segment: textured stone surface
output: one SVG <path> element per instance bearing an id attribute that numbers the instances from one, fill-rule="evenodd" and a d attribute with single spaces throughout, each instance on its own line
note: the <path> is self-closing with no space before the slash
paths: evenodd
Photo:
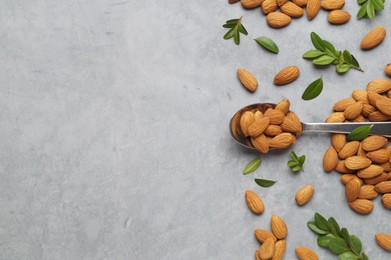
<path id="1" fill-rule="evenodd" d="M 374 50 L 364 52 L 359 49 L 360 39 L 375 25 L 390 25 L 390 4 L 387 0 L 385 11 L 372 21 L 354 19 L 341 27 L 327 24 L 327 14 L 324 10 L 310 23 L 306 18 L 294 19 L 291 25 L 279 30 L 269 28 L 259 9 L 245 11 L 239 4 L 229 5 L 224 1 L 203 1 L 49 0 L 3 0 L 0 9 L 0 90 L 0 161 L 0 259 L 253 259 L 255 251 L 259 246 L 253 235 L 254 228 L 269 228 L 270 215 L 277 214 L 285 220 L 289 228 L 286 259 L 294 259 L 294 246 L 301 245 L 311 247 L 324 259 L 334 259 L 333 254 L 316 246 L 316 236 L 307 229 L 306 223 L 316 211 L 333 216 L 353 233 L 363 238 L 364 248 L 371 259 L 385 259 L 390 256 L 375 244 L 374 233 L 379 232 L 391 233 L 389 214 L 376 199 L 374 212 L 368 216 L 360 216 L 349 210 L 337 173 L 325 174 L 321 167 L 322 156 L 330 141 L 327 135 L 306 134 L 300 138 L 294 148 L 297 153 L 308 155 L 304 173 L 292 174 L 286 166 L 290 151 L 272 153 L 263 157 L 263 164 L 257 172 L 249 176 L 241 175 L 243 167 L 257 155 L 237 145 L 230 137 L 227 126 L 231 115 L 242 106 L 261 101 L 276 102 L 283 98 L 291 98 L 293 108 L 305 122 L 321 122 L 327 117 L 334 102 L 349 95 L 353 89 L 364 89 L 369 80 L 384 77 L 383 68 L 390 60 L 390 38 Z M 308 34 L 314 30 L 341 49 L 348 48 L 357 58 L 366 72 L 351 71 L 343 76 L 336 75 L 334 68 L 318 69 L 300 56 L 311 47 Z M 240 47 L 222 39 L 225 31 L 221 26 L 225 20 L 242 16 L 250 35 L 243 38 Z M 272 84 L 275 73 L 287 65 L 298 65 L 302 73 L 298 80 L 287 86 L 277 87 Z M 250 94 L 241 87 L 235 72 L 239 65 L 253 71 L 260 83 L 256 94 Z M 246 207 L 244 197 L 245 189 L 253 189 L 262 196 L 266 209 L 262 216 L 254 216 Z M 307 85 L 321 75 L 325 78 L 324 90 L 319 98 L 306 102 L 301 101 L 301 94 Z M 301 208 L 295 206 L 294 195 L 297 189 L 305 184 L 314 184 L 316 192 L 310 203 Z M 261 49 L 252 39 L 262 35 L 273 38 L 280 47 L 280 54 L 276 56 Z M 268 189 L 257 187 L 253 180 L 254 176 L 278 180 L 277 184 Z M 355 15 L 359 8 L 355 1 L 347 1 L 345 9 Z"/>

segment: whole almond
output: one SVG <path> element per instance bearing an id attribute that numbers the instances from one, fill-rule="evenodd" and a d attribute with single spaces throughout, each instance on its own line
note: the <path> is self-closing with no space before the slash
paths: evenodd
<path id="1" fill-rule="evenodd" d="M 264 113 L 264 117 L 266 117 L 270 118 L 270 124 L 277 125 L 279 125 L 283 123 L 285 117 L 284 113 L 280 110 L 270 108 Z"/>
<path id="2" fill-rule="evenodd" d="M 304 12 L 304 10 L 299 6 L 292 2 L 286 2 L 284 5 L 280 6 L 280 11 L 291 17 L 299 17 L 303 16 Z"/>
<path id="3" fill-rule="evenodd" d="M 375 185 L 375 190 L 380 193 L 391 193 L 391 181 L 384 181 L 382 182 L 381 182 Z"/>
<path id="4" fill-rule="evenodd" d="M 345 146 L 346 140 L 346 136 L 345 134 L 341 134 L 335 133 L 336 134 L 332 134 L 331 141 L 332 145 L 337 152 L 341 151 L 341 149 Z"/>
<path id="5" fill-rule="evenodd" d="M 344 112 L 344 117 L 349 120 L 351 120 L 357 117 L 361 114 L 363 106 L 364 105 L 360 102 L 355 102 L 355 103 L 347 107 Z"/>
<path id="6" fill-rule="evenodd" d="M 362 114 L 363 116 L 368 117 L 369 117 L 369 116 L 371 113 L 376 111 L 376 108 L 373 106 L 369 104 L 364 103 L 363 105 Z"/>
<path id="7" fill-rule="evenodd" d="M 239 68 L 237 71 L 237 74 L 240 81 L 244 87 L 248 90 L 252 92 L 256 91 L 256 90 L 258 86 L 258 82 L 254 75 L 250 72 L 247 70 L 243 68 Z"/>
<path id="8" fill-rule="evenodd" d="M 375 189 L 374 185 L 363 185 L 360 190 L 358 197 L 360 199 L 374 199 L 378 196 L 378 192 L 375 191 Z"/>
<path id="9" fill-rule="evenodd" d="M 276 238 L 279 239 L 284 239 L 287 237 L 288 233 L 288 229 L 286 224 L 281 218 L 276 215 L 273 215 L 271 219 L 271 225 L 272 231 Z"/>
<path id="10" fill-rule="evenodd" d="M 377 93 L 373 91 L 368 91 L 368 97 L 369 103 L 375 107 L 377 107 L 377 102 L 382 99 L 387 98 L 383 96 L 378 93 Z"/>
<path id="11" fill-rule="evenodd" d="M 334 104 L 333 109 L 334 111 L 339 112 L 343 112 L 345 109 L 351 105 L 356 103 L 356 100 L 353 98 L 347 98 L 343 99 Z"/>
<path id="12" fill-rule="evenodd" d="M 290 107 L 290 101 L 287 99 L 285 99 L 281 101 L 276 105 L 275 109 L 277 110 L 281 110 L 285 116 L 286 115 L 287 115 L 289 111 Z"/>
<path id="13" fill-rule="evenodd" d="M 269 125 L 265 131 L 264 132 L 265 135 L 268 136 L 273 137 L 278 135 L 282 133 L 283 133 L 283 131 L 281 127 L 282 126 L 276 125 Z"/>
<path id="14" fill-rule="evenodd" d="M 240 125 L 241 131 L 244 135 L 245 136 L 249 136 L 248 129 L 248 127 L 255 121 L 254 116 L 254 115 L 251 111 L 247 111 L 243 113 L 240 118 Z"/>
<path id="15" fill-rule="evenodd" d="M 269 26 L 273 27 L 274 28 L 281 28 L 286 26 L 290 24 L 291 22 L 291 17 L 283 13 L 277 12 L 272 12 L 268 14 L 266 19 Z"/>
<path id="16" fill-rule="evenodd" d="M 381 246 L 384 250 L 391 251 L 391 235 L 382 233 L 377 233 L 375 236 L 376 242 L 377 242 L 379 246 Z"/>
<path id="17" fill-rule="evenodd" d="M 318 260 L 319 258 L 317 254 L 314 251 L 307 247 L 306 247 L 299 246 L 295 248 L 295 251 L 296 255 L 299 259 L 300 260 Z"/>
<path id="18" fill-rule="evenodd" d="M 245 198 L 248 206 L 251 211 L 255 214 L 259 214 L 263 213 L 264 209 L 264 205 L 261 199 L 254 191 L 248 190 L 245 193 Z"/>
<path id="19" fill-rule="evenodd" d="M 384 93 L 390 90 L 391 90 L 391 80 L 385 79 L 376 79 L 378 80 L 373 80 L 368 83 L 367 86 L 367 91 L 371 91 L 377 93 Z"/>
<path id="20" fill-rule="evenodd" d="M 391 90 L 387 92 L 387 97 L 390 98 L 391 98 Z"/>
<path id="21" fill-rule="evenodd" d="M 262 134 L 255 138 L 251 138 L 251 143 L 259 152 L 263 153 L 267 153 L 269 150 L 269 141 L 265 135 L 263 134 Z"/>
<path id="22" fill-rule="evenodd" d="M 345 0 L 323 0 L 321 3 L 321 7 L 326 10 L 335 10 L 340 9 L 344 6 L 345 2 Z"/>
<path id="23" fill-rule="evenodd" d="M 360 45 L 362 49 L 370 49 L 375 47 L 381 43 L 384 39 L 386 35 L 386 31 L 384 27 L 380 26 L 378 26 L 369 32 L 362 40 Z"/>
<path id="24" fill-rule="evenodd" d="M 286 132 L 292 133 L 296 135 L 300 135 L 302 131 L 302 123 L 299 121 L 295 121 L 288 117 L 285 117 L 285 118 L 282 124 L 281 125 L 282 130 Z"/>
<path id="25" fill-rule="evenodd" d="M 391 172 L 391 164 L 390 162 L 386 162 L 386 163 L 379 164 L 379 166 L 381 166 L 383 168 L 384 172 Z"/>
<path id="26" fill-rule="evenodd" d="M 344 159 L 345 159 L 354 155 L 357 153 L 360 145 L 360 142 L 358 141 L 353 141 L 346 143 L 343 147 L 338 154 L 339 158 Z"/>
<path id="27" fill-rule="evenodd" d="M 242 6 L 248 9 L 255 8 L 261 5 L 263 1 L 264 0 L 241 0 L 241 2 Z"/>
<path id="28" fill-rule="evenodd" d="M 305 186 L 304 186 L 298 190 L 295 196 L 295 199 L 298 205 L 302 206 L 309 202 L 309 201 L 312 197 L 314 193 L 314 186 L 312 185 L 307 185 Z"/>
<path id="29" fill-rule="evenodd" d="M 366 152 L 362 147 L 362 143 L 360 143 L 359 149 L 357 153 L 357 157 L 358 156 L 366 157 Z"/>
<path id="30" fill-rule="evenodd" d="M 346 169 L 345 162 L 346 161 L 342 160 L 340 161 L 339 161 L 335 169 L 335 171 L 339 172 L 340 173 L 351 173 L 355 171 L 349 170 L 347 167 Z"/>
<path id="31" fill-rule="evenodd" d="M 387 76 L 391 77 L 391 64 L 390 63 L 386 65 L 384 71 Z"/>
<path id="32" fill-rule="evenodd" d="M 272 138 L 272 139 L 270 142 L 270 147 L 280 149 L 288 148 L 291 145 L 296 142 L 295 137 L 290 133 L 282 133 Z"/>
<path id="33" fill-rule="evenodd" d="M 307 5 L 307 0 L 292 0 L 292 2 L 293 2 L 297 5 L 301 7 L 303 7 Z"/>
<path id="34" fill-rule="evenodd" d="M 275 0 L 264 0 L 261 6 L 261 9 L 264 14 L 268 14 L 277 10 L 278 6 L 277 1 Z"/>
<path id="35" fill-rule="evenodd" d="M 383 195 L 381 200 L 384 207 L 389 208 L 387 209 L 391 209 L 391 193 L 388 193 Z"/>
<path id="36" fill-rule="evenodd" d="M 390 152 L 386 149 L 380 149 L 375 151 L 369 152 L 365 155 L 373 162 L 377 164 L 380 164 L 388 162 L 390 158 Z"/>
<path id="37" fill-rule="evenodd" d="M 261 244 L 265 242 L 268 238 L 272 238 L 274 241 L 278 241 L 277 240 L 273 233 L 267 230 L 263 229 L 256 229 L 254 232 L 254 234 L 256 238 Z"/>
<path id="38" fill-rule="evenodd" d="M 350 180 L 354 179 L 358 180 L 358 181 L 360 184 L 361 186 L 363 182 L 359 177 L 356 176 L 358 175 L 352 174 L 343 174 L 341 177 L 341 181 L 345 186 Z"/>
<path id="39" fill-rule="evenodd" d="M 254 113 L 254 120 L 258 120 L 262 118 L 263 117 L 263 113 L 261 111 L 257 110 L 252 112 Z"/>
<path id="40" fill-rule="evenodd" d="M 369 121 L 376 122 L 382 122 L 391 120 L 391 116 L 386 115 L 379 111 L 374 111 L 376 112 L 372 112 L 369 116 L 369 118 L 368 116 Z"/>
<path id="41" fill-rule="evenodd" d="M 356 212 L 360 214 L 366 215 L 372 212 L 374 206 L 372 202 L 370 200 L 364 199 L 357 199 L 354 201 L 349 203 L 350 208 L 354 210 Z"/>
<path id="42" fill-rule="evenodd" d="M 385 137 L 377 135 L 373 135 L 366 138 L 362 141 L 362 148 L 366 151 L 368 152 L 377 150 L 381 148 L 382 148 L 388 144 L 388 140 Z"/>
<path id="43" fill-rule="evenodd" d="M 298 67 L 294 66 L 289 66 L 284 68 L 278 73 L 277 74 L 274 79 L 274 84 L 279 85 L 283 85 L 288 84 L 294 81 L 299 77 L 300 73 L 300 71 Z"/>
<path id="44" fill-rule="evenodd" d="M 323 160 L 323 167 L 326 172 L 330 172 L 335 169 L 338 163 L 338 156 L 336 151 L 332 146 L 328 148 L 324 155 Z"/>
<path id="45" fill-rule="evenodd" d="M 248 128 L 248 132 L 251 137 L 256 137 L 262 134 L 266 129 L 269 125 L 270 121 L 270 118 L 268 117 L 262 117 L 262 118 L 255 120 Z"/>
<path id="46" fill-rule="evenodd" d="M 275 243 L 276 243 L 272 238 L 268 238 L 262 245 L 259 251 L 259 254 L 258 254 L 261 259 L 271 259 L 273 256 L 275 252 Z"/>
<path id="47" fill-rule="evenodd" d="M 321 4 L 320 0 L 308 0 L 307 3 L 306 9 L 307 13 L 307 17 L 309 21 L 310 20 L 314 19 L 317 15 L 320 9 Z"/>
<path id="48" fill-rule="evenodd" d="M 384 173 L 381 174 L 377 176 L 372 178 L 364 179 L 365 184 L 376 185 L 380 183 L 388 180 L 389 176 L 388 174 Z"/>
<path id="49" fill-rule="evenodd" d="M 344 112 L 335 112 L 331 114 L 326 120 L 327 123 L 340 123 L 345 121 L 347 119 L 344 116 Z"/>
<path id="50" fill-rule="evenodd" d="M 352 179 L 346 184 L 345 189 L 345 194 L 348 201 L 349 202 L 351 202 L 357 199 L 359 195 L 360 191 L 361 185 L 359 181 L 355 179 Z"/>
<path id="51" fill-rule="evenodd" d="M 260 255 L 260 249 L 258 249 L 257 251 L 256 249 L 255 256 L 255 260 L 262 260 L 259 255 Z"/>
<path id="52" fill-rule="evenodd" d="M 365 90 L 355 90 L 352 92 L 352 96 L 356 101 L 360 101 L 365 104 L 369 103 L 368 96 L 367 98 L 368 92 Z"/>
<path id="53" fill-rule="evenodd" d="M 271 260 L 282 260 L 285 253 L 286 247 L 286 240 L 284 239 L 280 240 L 278 240 L 275 245 L 275 252 Z"/>
<path id="54" fill-rule="evenodd" d="M 328 16 L 328 20 L 330 23 L 338 25 L 343 24 L 349 21 L 351 17 L 350 13 L 346 12 L 348 11 L 340 10 L 334 10 L 330 12 L 329 12 Z"/>
<path id="55" fill-rule="evenodd" d="M 348 169 L 353 170 L 360 170 L 368 167 L 372 164 L 371 160 L 365 157 L 359 156 L 352 156 L 346 159 L 345 160 L 345 165 Z"/>
<path id="56" fill-rule="evenodd" d="M 295 125 L 296 133 L 296 135 L 300 135 L 302 132 L 302 124 L 299 117 L 298 117 L 296 113 L 292 112 L 290 112 L 285 116 L 287 117 L 292 120 L 292 121 Z"/>
<path id="57" fill-rule="evenodd" d="M 365 179 L 368 178 L 372 178 L 377 176 L 384 172 L 382 167 L 377 165 L 371 164 L 370 166 L 364 169 L 359 170 L 357 173 L 358 177 Z"/>
<path id="58" fill-rule="evenodd" d="M 391 116 L 391 99 L 387 98 L 383 98 L 385 99 L 379 100 L 376 103 L 377 108 L 384 114 L 388 116 Z"/>
<path id="59" fill-rule="evenodd" d="M 277 5 L 280 7 L 284 5 L 284 4 L 288 2 L 288 0 L 275 0 L 277 1 Z"/>
<path id="60" fill-rule="evenodd" d="M 349 121 L 352 122 L 366 122 L 366 120 L 364 116 L 360 115 L 355 118 Z"/>

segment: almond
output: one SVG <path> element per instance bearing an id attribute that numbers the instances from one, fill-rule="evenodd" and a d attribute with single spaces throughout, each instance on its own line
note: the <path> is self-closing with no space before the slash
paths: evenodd
<path id="1" fill-rule="evenodd" d="M 384 181 L 387 181 L 389 177 L 388 175 L 389 174 L 383 173 L 377 176 L 372 178 L 364 179 L 364 181 L 366 184 L 375 185 Z"/>
<path id="2" fill-rule="evenodd" d="M 377 242 L 379 246 L 381 246 L 384 250 L 391 251 L 391 235 L 382 233 L 377 233 L 375 236 Z"/>
<path id="3" fill-rule="evenodd" d="M 288 0 L 277 0 L 277 5 L 280 7 L 284 5 L 284 4 L 288 2 Z"/>
<path id="4" fill-rule="evenodd" d="M 260 250 L 258 250 L 260 249 L 256 250 L 255 255 L 255 259 L 258 260 L 262 260 L 259 255 L 260 254 Z"/>
<path id="5" fill-rule="evenodd" d="M 307 17 L 309 21 L 310 20 L 314 19 L 317 15 L 320 9 L 320 5 L 321 6 L 320 0 L 308 0 L 307 3 L 306 9 L 307 13 Z"/>
<path id="6" fill-rule="evenodd" d="M 286 247 L 286 240 L 284 239 L 280 240 L 278 240 L 275 245 L 275 252 L 271 260 L 282 260 L 285 253 Z"/>
<path id="7" fill-rule="evenodd" d="M 292 133 L 296 135 L 300 135 L 302 131 L 302 123 L 299 121 L 294 121 L 290 118 L 286 116 L 282 124 L 281 125 L 282 130 L 286 132 Z"/>
<path id="8" fill-rule="evenodd" d="M 391 90 L 391 80 L 385 79 L 380 79 L 376 80 L 373 80 L 367 84 L 367 91 L 371 91 L 377 93 L 383 93 L 388 91 Z"/>
<path id="9" fill-rule="evenodd" d="M 228 0 L 229 5 L 230 4 L 233 4 L 238 2 L 241 0 Z"/>
<path id="10" fill-rule="evenodd" d="M 275 0 L 264 0 L 264 1 L 261 6 L 261 9 L 264 14 L 268 14 L 277 10 L 278 6 L 277 1 Z"/>
<path id="11" fill-rule="evenodd" d="M 328 148 L 324 155 L 323 160 L 323 167 L 326 172 L 330 172 L 335 169 L 338 163 L 338 156 L 336 151 L 332 146 Z"/>
<path id="12" fill-rule="evenodd" d="M 348 169 L 353 170 L 360 170 L 368 167 L 372 164 L 371 160 L 365 157 L 359 156 L 351 156 L 345 160 L 345 165 Z"/>
<path id="13" fill-rule="evenodd" d="M 358 177 L 356 176 L 358 175 L 352 174 L 343 174 L 341 177 L 341 181 L 345 186 L 350 180 L 355 179 L 359 181 L 360 185 L 362 185 L 363 181 Z"/>
<path id="14" fill-rule="evenodd" d="M 364 105 L 360 102 L 357 102 L 347 107 L 344 112 L 344 117 L 349 120 L 351 120 L 357 117 L 361 114 L 363 106 Z"/>
<path id="15" fill-rule="evenodd" d="M 292 0 L 292 2 L 293 2 L 297 5 L 301 7 L 303 7 L 307 5 L 307 0 Z"/>
<path id="16" fill-rule="evenodd" d="M 306 204 L 312 197 L 314 193 L 314 186 L 312 185 L 308 185 L 304 186 L 298 190 L 295 196 L 295 199 L 298 205 L 302 206 Z"/>
<path id="17" fill-rule="evenodd" d="M 345 189 L 345 194 L 348 201 L 348 202 L 352 202 L 352 201 L 356 200 L 359 195 L 361 186 L 361 184 L 358 180 L 354 179 L 352 179 L 346 184 Z"/>
<path id="18" fill-rule="evenodd" d="M 258 256 L 262 259 L 271 259 L 273 256 L 275 252 L 275 243 L 276 243 L 272 238 L 268 238 L 262 245 L 259 251 L 259 252 Z"/>
<path id="19" fill-rule="evenodd" d="M 366 157 L 366 153 L 364 149 L 362 147 L 362 143 L 360 143 L 359 149 L 357 153 L 358 156 Z"/>
<path id="20" fill-rule="evenodd" d="M 295 138 L 292 134 L 288 133 L 282 133 L 272 138 L 272 139 L 270 142 L 270 147 L 274 148 L 281 149 L 287 148 L 294 143 L 295 143 Z"/>
<path id="21" fill-rule="evenodd" d="M 345 121 L 346 120 L 344 116 L 344 112 L 335 112 L 331 114 L 326 120 L 327 123 L 340 123 Z"/>
<path id="22" fill-rule="evenodd" d="M 373 135 L 366 138 L 362 141 L 362 148 L 366 151 L 368 152 L 377 150 L 381 148 L 382 148 L 388 144 L 388 140 L 385 137 L 377 135 Z"/>
<path id="23" fill-rule="evenodd" d="M 268 117 L 262 117 L 262 118 L 255 120 L 248 128 L 248 132 L 251 137 L 256 137 L 262 134 L 266 129 L 269 125 L 270 121 L 270 118 Z"/>
<path id="24" fill-rule="evenodd" d="M 258 110 L 252 113 L 254 113 L 254 119 L 255 121 L 261 119 L 263 117 L 263 113 L 260 111 Z"/>
<path id="25" fill-rule="evenodd" d="M 284 239 L 287 237 L 288 233 L 288 229 L 285 223 L 281 218 L 276 215 L 273 215 L 271 219 L 271 225 L 272 231 L 276 238 L 279 239 Z"/>
<path id="26" fill-rule="evenodd" d="M 278 241 L 277 240 L 273 233 L 267 230 L 263 229 L 256 229 L 254 232 L 254 234 L 256 238 L 261 244 L 265 242 L 268 238 L 272 238 L 274 241 Z"/>
<path id="27" fill-rule="evenodd" d="M 267 153 L 269 150 L 269 141 L 265 135 L 263 134 L 262 134 L 255 138 L 251 138 L 251 143 L 259 152 L 263 153 Z"/>
<path id="28" fill-rule="evenodd" d="M 378 101 L 384 99 L 382 98 L 386 98 L 385 97 L 373 91 L 368 91 L 368 97 L 369 103 L 375 107 L 377 107 L 377 103 Z"/>
<path id="29" fill-rule="evenodd" d="M 364 116 L 360 115 L 355 118 L 350 121 L 352 122 L 366 122 L 366 120 Z"/>
<path id="30" fill-rule="evenodd" d="M 237 74 L 240 81 L 244 87 L 248 90 L 252 92 L 256 91 L 256 90 L 258 86 L 258 82 L 254 75 L 250 72 L 247 70 L 243 68 L 239 68 L 237 71 Z"/>
<path id="31" fill-rule="evenodd" d="M 360 101 L 365 104 L 369 103 L 368 96 L 367 98 L 368 92 L 365 90 L 355 90 L 352 92 L 352 96 L 356 101 Z"/>
<path id="32" fill-rule="evenodd" d="M 335 133 L 336 134 L 332 134 L 331 141 L 332 145 L 337 152 L 341 151 L 341 149 L 345 146 L 346 140 L 346 136 L 345 134 L 341 134 Z"/>
<path id="33" fill-rule="evenodd" d="M 262 4 L 263 0 L 241 0 L 241 2 L 242 6 L 248 9 L 254 8 L 260 6 Z"/>
<path id="34" fill-rule="evenodd" d="M 378 26 L 372 30 L 365 36 L 361 42 L 361 45 L 360 45 L 362 49 L 370 49 L 375 47 L 381 43 L 384 39 L 386 35 L 386 31 L 384 27 L 380 26 Z"/>
<path id="35" fill-rule="evenodd" d="M 301 260 L 318 260 L 319 258 L 317 254 L 312 250 L 311 249 L 306 247 L 299 246 L 295 248 L 295 252 L 297 257 Z"/>
<path id="36" fill-rule="evenodd" d="M 362 114 L 363 116 L 368 117 L 369 117 L 369 116 L 371 113 L 376 111 L 376 108 L 373 106 L 369 104 L 364 103 L 363 105 Z"/>
<path id="37" fill-rule="evenodd" d="M 364 169 L 358 171 L 357 174 L 359 177 L 364 179 L 368 178 L 372 178 L 377 176 L 383 173 L 383 168 L 380 166 L 372 164 L 368 167 Z"/>
<path id="38" fill-rule="evenodd" d="M 387 92 L 387 97 L 390 98 L 391 98 L 391 90 Z"/>
<path id="39" fill-rule="evenodd" d="M 300 70 L 295 66 L 289 66 L 284 68 L 275 76 L 274 80 L 274 84 L 279 85 L 283 85 L 288 84 L 292 82 L 298 78 L 300 74 Z"/>
<path id="40" fill-rule="evenodd" d="M 242 132 L 244 136 L 249 136 L 248 129 L 249 126 L 255 121 L 254 116 L 254 115 L 251 111 L 247 111 L 243 113 L 240 118 L 240 126 L 241 132 Z"/>
<path id="41" fill-rule="evenodd" d="M 391 116 L 386 115 L 379 111 L 374 111 L 376 112 L 372 112 L 369 116 L 368 119 L 370 120 L 368 121 L 376 122 L 380 122 L 387 121 L 391 120 Z"/>
<path id="42" fill-rule="evenodd" d="M 354 210 L 356 212 L 360 214 L 366 215 L 372 212 L 374 206 L 372 202 L 370 200 L 364 199 L 357 199 L 354 201 L 349 203 L 350 208 Z"/>
<path id="43" fill-rule="evenodd" d="M 345 2 L 345 0 L 323 0 L 321 3 L 321 7 L 326 10 L 335 10 L 340 9 L 344 6 Z"/>
<path id="44" fill-rule="evenodd" d="M 289 112 L 287 115 L 288 118 L 292 120 L 292 121 L 295 125 L 296 126 L 295 128 L 297 129 L 296 134 L 299 135 L 302 133 L 302 124 L 299 117 L 298 117 L 296 113 L 293 112 Z"/>
<path id="45" fill-rule="evenodd" d="M 380 164 L 388 162 L 390 158 L 390 152 L 386 149 L 380 149 L 375 151 L 369 152 L 368 152 L 366 156 L 374 163 Z"/>
<path id="46" fill-rule="evenodd" d="M 354 155 L 357 153 L 360 145 L 360 142 L 358 141 L 352 141 L 348 143 L 344 145 L 344 146 L 340 151 L 338 155 L 341 159 L 345 159 Z"/>
<path id="47" fill-rule="evenodd" d="M 375 190 L 380 193 L 391 193 L 391 181 L 384 181 L 382 182 L 381 182 L 375 185 Z"/>
<path id="48" fill-rule="evenodd" d="M 248 190 L 245 193 L 245 198 L 248 206 L 251 211 L 255 214 L 259 214 L 263 213 L 264 209 L 264 205 L 261 199 L 254 191 Z"/>
<path id="49" fill-rule="evenodd" d="M 285 117 L 284 113 L 280 110 L 274 109 L 269 108 L 264 114 L 264 117 L 266 117 L 270 118 L 270 124 L 277 125 L 279 125 L 283 123 Z"/>
<path id="50" fill-rule="evenodd" d="M 353 98 L 347 98 L 343 99 L 334 104 L 333 109 L 334 111 L 339 112 L 343 112 L 345 109 L 351 105 L 356 103 L 356 100 Z"/>
<path id="51" fill-rule="evenodd" d="M 285 116 L 286 115 L 287 115 L 289 111 L 290 107 L 290 101 L 287 99 L 285 99 L 281 101 L 276 105 L 275 109 L 277 110 L 281 110 Z"/>
<path id="52" fill-rule="evenodd" d="M 391 116 L 391 99 L 387 98 L 383 98 L 385 99 L 379 100 L 376 103 L 377 108 L 384 114 L 388 116 Z"/>
<path id="53" fill-rule="evenodd" d="M 299 6 L 292 2 L 286 2 L 284 5 L 280 6 L 280 11 L 291 17 L 299 17 L 303 16 L 304 12 L 304 10 Z"/>
<path id="54" fill-rule="evenodd" d="M 340 173 L 352 173 L 353 171 L 348 169 L 347 167 L 346 169 L 345 162 L 346 161 L 342 160 L 340 161 L 339 161 L 335 169 L 335 171 L 339 172 Z"/>
<path id="55" fill-rule="evenodd" d="M 360 191 L 358 197 L 360 199 L 375 199 L 378 195 L 378 194 L 375 190 L 375 189 L 374 185 L 363 185 L 360 189 Z"/>
<path id="56" fill-rule="evenodd" d="M 340 25 L 338 24 L 343 24 L 349 21 L 351 17 L 350 13 L 346 12 L 348 11 L 340 10 L 334 10 L 330 12 L 329 11 L 328 17 L 328 21 L 333 24 Z"/>
<path id="57" fill-rule="evenodd" d="M 282 133 L 283 133 L 281 126 L 277 125 L 269 125 L 265 131 L 264 132 L 265 135 L 268 136 L 273 137 L 278 135 Z"/>
<path id="58" fill-rule="evenodd" d="M 387 76 L 391 77 L 391 64 L 390 63 L 386 65 L 384 71 Z"/>
<path id="59" fill-rule="evenodd" d="M 389 208 L 387 209 L 391 209 L 391 194 L 389 193 L 383 195 L 381 200 L 384 207 Z"/>
<path id="60" fill-rule="evenodd" d="M 391 172 L 391 164 L 390 162 L 386 162 L 386 163 L 379 164 L 379 166 L 381 166 L 383 168 L 384 172 Z"/>

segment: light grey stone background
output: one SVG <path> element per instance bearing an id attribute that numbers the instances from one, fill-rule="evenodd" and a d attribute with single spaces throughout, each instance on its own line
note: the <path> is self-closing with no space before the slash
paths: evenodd
<path id="1" fill-rule="evenodd" d="M 390 259 L 390 255 L 375 245 L 374 236 L 376 232 L 391 232 L 390 211 L 385 210 L 377 198 L 373 214 L 361 217 L 348 208 L 338 173 L 325 174 L 321 167 L 322 156 L 330 141 L 327 135 L 306 134 L 300 138 L 294 148 L 297 153 L 308 155 L 304 173 L 292 174 L 286 166 L 290 151 L 272 153 L 263 157 L 263 163 L 257 172 L 249 176 L 242 176 L 243 167 L 258 154 L 237 146 L 229 135 L 228 122 L 232 114 L 242 106 L 261 101 L 276 102 L 283 98 L 291 98 L 293 110 L 299 114 L 303 121 L 322 122 L 330 112 L 332 104 L 342 98 L 348 97 L 353 89 L 363 89 L 370 80 L 384 77 L 383 70 L 386 63 L 390 62 L 390 37 L 377 49 L 366 52 L 359 50 L 359 42 L 370 29 L 377 25 L 389 27 L 391 6 L 387 0 L 385 9 L 374 21 L 353 19 L 346 25 L 332 26 L 327 23 L 327 13 L 323 10 L 312 23 L 305 18 L 295 20 L 287 28 L 276 30 L 268 27 L 259 9 L 245 11 L 239 4 L 227 5 L 226 0 L 208 1 L 60 0 L 2 0 L 0 11 L 0 107 L 1 175 L 0 198 L 0 259 L 253 259 L 255 251 L 259 245 L 252 235 L 255 228 L 269 228 L 270 215 L 276 214 L 284 218 L 289 227 L 288 245 L 285 259 L 295 259 L 294 248 L 298 245 L 310 246 L 324 259 L 336 259 L 334 255 L 316 245 L 316 236 L 305 226 L 316 211 L 335 218 L 352 232 L 362 238 L 365 250 L 371 259 Z M 335 74 L 334 68 L 318 69 L 300 56 L 312 46 L 308 34 L 314 30 L 341 49 L 347 48 L 356 56 L 366 73 L 351 71 L 342 76 Z M 223 21 L 242 16 L 250 35 L 243 38 L 240 47 L 222 39 L 225 31 L 221 26 Z M 276 72 L 286 65 L 298 65 L 302 73 L 298 80 L 288 86 L 276 87 L 271 83 Z M 258 91 L 253 95 L 242 88 L 236 77 L 236 70 L 240 65 L 254 72 L 260 83 Z M 254 216 L 247 208 L 244 198 L 245 189 L 253 189 L 262 196 L 267 209 L 262 216 Z M 325 78 L 324 90 L 319 98 L 306 102 L 301 101 L 301 94 L 307 85 L 321 75 Z M 314 184 L 317 192 L 311 202 L 303 208 L 296 207 L 294 200 L 295 191 L 304 184 Z M 252 39 L 262 35 L 273 38 L 281 48 L 277 56 L 262 50 Z M 269 189 L 259 188 L 253 180 L 255 176 L 279 181 Z M 347 1 L 345 9 L 355 15 L 359 9 L 355 1 Z"/>

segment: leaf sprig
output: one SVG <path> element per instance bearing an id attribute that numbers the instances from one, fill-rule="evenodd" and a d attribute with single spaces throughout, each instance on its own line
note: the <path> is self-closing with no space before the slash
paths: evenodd
<path id="1" fill-rule="evenodd" d="M 360 19 L 367 17 L 371 19 L 375 18 L 376 14 L 376 12 L 382 11 L 384 8 L 384 4 L 385 0 L 357 0 L 357 3 L 362 6 L 361 7 L 358 12 L 357 14 L 357 18 Z"/>
<path id="2" fill-rule="evenodd" d="M 314 221 L 309 221 L 307 224 L 308 228 L 317 234 L 320 235 L 317 240 L 317 244 L 321 247 L 327 248 L 334 253 L 339 255 L 338 260 L 369 260 L 365 252 L 362 252 L 362 244 L 359 238 L 355 235 L 350 235 L 346 228 L 341 229 L 339 225 L 335 219 L 331 216 L 328 220 L 318 213 L 314 213 Z"/>
<path id="3" fill-rule="evenodd" d="M 225 24 L 222 26 L 225 28 L 229 28 L 228 32 L 224 35 L 224 39 L 227 40 L 233 37 L 234 39 L 235 44 L 238 45 L 240 44 L 240 33 L 245 34 L 243 35 L 248 35 L 248 33 L 244 26 L 241 23 L 242 17 L 235 19 L 227 20 Z"/>
<path id="4" fill-rule="evenodd" d="M 293 172 L 297 172 L 301 170 L 302 170 L 303 165 L 305 161 L 306 157 L 305 155 L 299 156 L 298 157 L 294 151 L 291 151 L 290 155 L 292 159 L 288 161 L 288 164 L 287 164 L 291 169 Z"/>
<path id="5" fill-rule="evenodd" d="M 323 39 L 318 35 L 314 32 L 311 32 L 310 37 L 311 35 L 311 40 L 315 48 L 314 50 L 310 50 L 303 54 L 303 58 L 307 59 L 311 59 L 313 64 L 317 65 L 324 66 L 331 64 L 336 65 L 336 71 L 341 74 L 345 73 L 352 68 L 363 72 L 358 62 L 354 56 L 347 50 L 341 51 L 336 50 L 333 44 Z"/>

